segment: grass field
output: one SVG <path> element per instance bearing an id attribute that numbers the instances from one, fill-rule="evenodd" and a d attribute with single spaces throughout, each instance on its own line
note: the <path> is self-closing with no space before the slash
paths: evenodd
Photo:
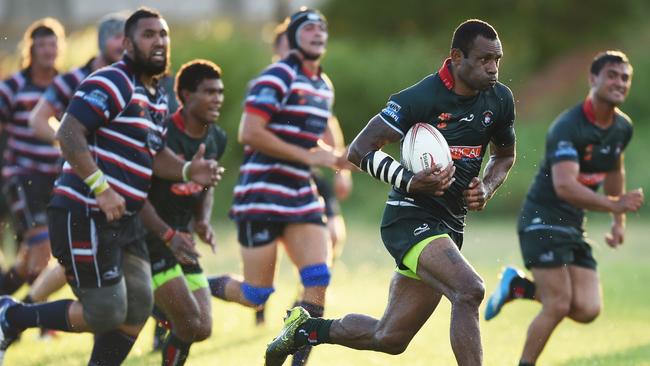
<path id="1" fill-rule="evenodd" d="M 595 248 L 605 295 L 605 307 L 601 316 L 591 326 L 578 325 L 567 319 L 556 331 L 538 365 L 650 365 L 650 275 L 647 219 L 638 216 L 629 218 L 626 244 L 621 250 L 612 251 L 602 242 L 602 235 L 608 228 L 607 222 L 601 218 L 589 224 L 590 236 L 599 243 Z M 284 308 L 292 302 L 296 289 L 294 273 L 284 257 L 276 285 L 278 290 L 268 303 L 266 327 L 254 328 L 252 310 L 215 301 L 213 311 L 214 324 L 213 335 L 209 340 L 193 346 L 187 365 L 262 365 L 265 345 L 279 329 Z M 354 224 L 349 227 L 349 239 L 342 257 L 336 266 L 326 312 L 327 317 L 338 317 L 351 311 L 380 316 L 385 306 L 388 282 L 393 270 L 392 261 L 379 240 L 378 232 L 373 225 Z M 377 365 L 455 365 L 448 339 L 449 319 L 449 303 L 443 299 L 438 309 L 402 356 L 389 356 L 373 352 L 348 350 L 338 346 L 322 345 L 314 351 L 310 366 Z M 495 287 L 498 270 L 504 264 L 521 262 L 512 218 L 492 219 L 476 215 L 470 217 L 463 251 L 484 278 L 489 293 Z M 481 324 L 486 365 L 516 365 L 528 324 L 539 309 L 539 305 L 528 300 L 506 305 L 502 314 L 493 321 Z M 87 360 L 92 344 L 92 336 L 60 334 L 55 340 L 40 341 L 35 331 L 27 331 L 19 342 L 11 347 L 5 359 L 5 365 L 83 365 Z M 216 256 L 206 253 L 203 259 L 208 273 L 238 271 L 238 256 L 232 226 L 227 226 L 221 231 L 220 248 Z M 149 322 L 127 360 L 126 365 L 160 365 L 160 355 L 151 353 L 152 322 Z M 56 296 L 70 296 L 68 292 Z"/>

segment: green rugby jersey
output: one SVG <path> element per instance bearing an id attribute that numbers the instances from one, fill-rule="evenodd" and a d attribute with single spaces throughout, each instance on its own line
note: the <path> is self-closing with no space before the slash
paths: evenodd
<path id="1" fill-rule="evenodd" d="M 549 129 L 546 138 L 545 155 L 540 165 L 540 169 L 528 193 L 522 214 L 522 224 L 533 220 L 537 223 L 548 225 L 562 225 L 582 228 L 584 211 L 559 198 L 554 189 L 552 178 L 552 165 L 562 161 L 573 161 L 579 163 L 580 169 L 578 179 L 581 183 L 595 191 L 602 185 L 607 173 L 615 168 L 622 154 L 632 137 L 633 127 L 630 118 L 616 108 L 613 124 L 605 130 L 597 126 L 591 101 L 588 97 L 584 102 L 580 103 L 558 116 Z"/>
<path id="2" fill-rule="evenodd" d="M 456 180 L 443 196 L 409 194 L 404 191 L 394 187 L 386 204 L 418 206 L 430 212 L 455 231 L 462 232 L 467 209 L 462 193 L 468 186 L 473 177 L 479 176 L 482 161 L 489 143 L 504 147 L 515 143 L 514 121 L 515 117 L 515 109 L 512 93 L 508 87 L 500 83 L 473 96 L 461 96 L 453 93 L 454 81 L 451 69 L 451 62 L 448 58 L 437 73 L 426 77 L 418 83 L 391 96 L 386 107 L 378 114 L 385 122 L 403 136 L 414 123 L 423 122 L 432 125 L 440 131 L 448 143 L 456 169 L 455 176 Z"/>
<path id="3" fill-rule="evenodd" d="M 188 225 L 193 216 L 195 207 L 199 204 L 204 187 L 194 182 L 174 182 L 154 176 L 148 198 L 156 210 L 158 214 L 167 224 L 176 229 L 188 230 Z M 225 150 L 227 139 L 225 131 L 215 124 L 210 125 L 207 134 L 202 138 L 197 139 L 189 136 L 185 133 L 185 122 L 180 109 L 166 121 L 167 132 L 166 144 L 173 152 L 183 159 L 191 161 L 201 143 L 205 144 L 205 159 L 220 160 Z"/>

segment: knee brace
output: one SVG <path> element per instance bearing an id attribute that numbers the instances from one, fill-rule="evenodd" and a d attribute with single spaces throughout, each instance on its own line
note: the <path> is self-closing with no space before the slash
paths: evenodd
<path id="1" fill-rule="evenodd" d="M 240 287 L 243 294 L 246 299 L 251 303 L 257 306 L 264 304 L 275 290 L 273 287 L 264 288 L 262 287 L 253 287 L 247 283 L 243 282 Z"/>
<path id="2" fill-rule="evenodd" d="M 145 323 L 152 311 L 154 302 L 153 295 L 151 270 L 148 262 L 134 255 L 124 252 L 123 263 L 124 278 L 127 292 L 127 312 L 125 322 L 128 325 L 137 325 Z"/>
<path id="3" fill-rule="evenodd" d="M 331 277 L 331 273 L 328 266 L 324 263 L 320 263 L 318 264 L 310 265 L 302 268 L 300 271 L 300 275 L 302 283 L 304 287 L 313 287 L 328 286 L 330 282 Z"/>
<path id="4" fill-rule="evenodd" d="M 123 278 L 120 282 L 114 285 L 100 288 L 73 288 L 73 291 L 83 306 L 83 311 L 84 319 L 95 334 L 101 334 L 114 329 L 123 324 L 126 318 L 127 310 L 127 303 L 126 288 Z"/>

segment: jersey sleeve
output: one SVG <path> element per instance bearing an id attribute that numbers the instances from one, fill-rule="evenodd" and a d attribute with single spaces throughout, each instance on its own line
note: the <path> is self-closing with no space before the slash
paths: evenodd
<path id="1" fill-rule="evenodd" d="M 57 76 L 43 94 L 42 98 L 50 104 L 55 109 L 56 117 L 60 119 L 65 109 L 68 105 L 72 96 L 73 90 L 71 90 L 71 86 L 67 78 L 73 77 L 69 74 Z"/>
<path id="2" fill-rule="evenodd" d="M 253 81 L 246 98 L 245 105 L 245 112 L 255 114 L 261 116 L 267 120 L 271 119 L 272 115 L 278 111 L 285 97 L 289 93 L 291 83 L 295 77 L 295 73 L 289 66 L 281 62 L 272 65 Z"/>
<path id="3" fill-rule="evenodd" d="M 548 132 L 546 139 L 546 158 L 550 166 L 563 161 L 570 161 L 579 162 L 579 158 L 578 147 L 575 145 L 574 130 L 566 125 L 560 117 L 560 120 L 556 121 Z"/>
<path id="4" fill-rule="evenodd" d="M 0 82 L 0 123 L 4 123 L 8 122 L 11 118 L 11 112 L 13 104 L 14 97 L 17 91 L 17 85 L 13 79 L 14 78 L 10 78 Z"/>
<path id="5" fill-rule="evenodd" d="M 515 113 L 516 115 L 513 95 L 509 88 L 504 86 L 505 92 L 503 96 L 501 119 L 495 124 L 495 130 L 492 136 L 491 141 L 496 145 L 501 147 L 512 146 L 516 141 L 516 136 L 514 127 Z"/>
<path id="6" fill-rule="evenodd" d="M 132 95 L 132 87 L 129 81 L 122 72 L 109 68 L 98 71 L 93 74 L 82 82 L 77 89 L 68 107 L 67 111 L 83 124 L 89 131 L 94 131 L 114 118 L 125 108 Z"/>
<path id="7" fill-rule="evenodd" d="M 423 114 L 424 107 L 422 104 L 420 96 L 427 92 L 421 87 L 424 80 L 419 83 L 414 85 L 395 94 L 391 95 L 384 109 L 379 113 L 379 117 L 392 128 L 403 136 L 409 129 L 413 125 L 418 122 L 424 121 Z M 428 97 L 434 98 L 433 94 Z"/>

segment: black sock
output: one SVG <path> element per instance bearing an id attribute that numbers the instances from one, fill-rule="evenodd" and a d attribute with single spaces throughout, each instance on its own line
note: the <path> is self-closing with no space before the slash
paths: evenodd
<path id="1" fill-rule="evenodd" d="M 536 366 L 534 365 L 536 364 L 527 362 L 521 361 L 520 361 L 518 365 L 519 366 Z"/>
<path id="2" fill-rule="evenodd" d="M 126 358 L 133 346 L 137 338 L 126 334 L 119 330 L 116 329 L 99 335 L 95 335 L 94 345 L 88 366 L 119 366 Z"/>
<path id="3" fill-rule="evenodd" d="M 23 303 L 28 304 L 33 304 L 34 302 L 31 296 L 29 294 L 25 296 L 22 300 Z"/>
<path id="4" fill-rule="evenodd" d="M 7 309 L 6 318 L 9 324 L 14 327 L 21 329 L 36 327 L 65 331 L 70 331 L 70 326 L 68 320 L 68 309 L 73 300 L 60 300 L 46 303 L 32 304 L 18 304 Z"/>
<path id="5" fill-rule="evenodd" d="M 514 277 L 510 284 L 510 297 L 515 299 L 522 298 L 531 299 L 535 299 L 535 295 L 536 289 L 535 283 L 524 277 Z"/>
<path id="6" fill-rule="evenodd" d="M 0 294 L 6 295 L 10 295 L 17 291 L 26 281 L 22 278 L 21 278 L 13 266 L 8 272 L 2 274 L 2 278 L 0 288 Z"/>
<path id="7" fill-rule="evenodd" d="M 212 277 L 208 278 L 208 280 L 210 291 L 213 297 L 216 297 L 223 300 L 230 301 L 226 297 L 225 293 L 225 289 L 227 284 L 232 278 L 228 275 L 221 275 L 223 276 Z"/>
<path id="8" fill-rule="evenodd" d="M 303 324 L 296 333 L 296 338 L 297 344 L 306 344 L 293 355 L 292 366 L 304 365 L 308 359 L 313 345 L 329 342 L 329 331 L 332 321 L 320 318 L 324 315 L 324 307 L 316 304 L 305 302 L 301 302 L 297 305 L 307 310 L 312 318 Z"/>
<path id="9" fill-rule="evenodd" d="M 189 343 L 183 341 L 178 338 L 172 333 L 170 333 L 166 340 L 162 350 L 162 366 L 180 366 L 184 365 L 189 353 L 190 348 L 192 344 L 191 342 Z"/>
<path id="10" fill-rule="evenodd" d="M 156 321 L 154 328 L 153 345 L 153 349 L 154 351 L 158 351 L 162 349 L 164 344 L 165 337 L 167 334 L 168 330 L 157 322 Z"/>

